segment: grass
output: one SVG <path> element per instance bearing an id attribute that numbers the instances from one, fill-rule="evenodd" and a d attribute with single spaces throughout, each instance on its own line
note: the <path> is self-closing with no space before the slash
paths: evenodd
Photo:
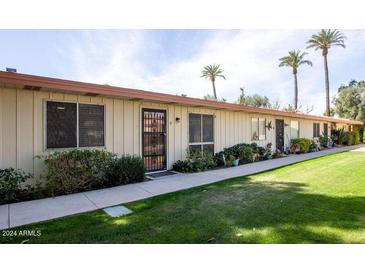
<path id="1" fill-rule="evenodd" d="M 128 204 L 126 205 L 135 212 L 131 215 L 118 218 L 110 218 L 102 210 L 14 229 L 18 231 L 29 230 L 41 230 L 42 237 L 0 237 L 0 243 L 18 243 L 22 242 L 33 243 L 365 243 L 365 153 L 355 152 L 346 152 L 311 160 L 255 175 L 232 179 L 206 186 L 178 192 Z"/>

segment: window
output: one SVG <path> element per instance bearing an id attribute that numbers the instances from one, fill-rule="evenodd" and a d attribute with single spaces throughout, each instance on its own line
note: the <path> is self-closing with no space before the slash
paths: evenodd
<path id="1" fill-rule="evenodd" d="M 189 151 L 208 151 L 214 154 L 214 119 L 213 115 L 199 114 L 189 113 Z"/>
<path id="2" fill-rule="evenodd" d="M 47 102 L 47 148 L 58 148 L 77 147 L 77 105 L 73 103 L 55 102 Z"/>
<path id="3" fill-rule="evenodd" d="M 71 103 L 47 101 L 46 104 L 46 148 L 62 148 L 85 147 L 105 146 L 104 129 L 104 106 L 102 105 Z"/>
<path id="4" fill-rule="evenodd" d="M 252 140 L 256 141 L 259 140 L 265 140 L 266 138 L 266 119 L 262 118 L 252 118 L 251 120 L 251 124 Z"/>
<path id="5" fill-rule="evenodd" d="M 299 122 L 297 121 L 291 121 L 290 126 L 290 138 L 292 139 L 299 138 Z"/>
<path id="6" fill-rule="evenodd" d="M 318 123 L 313 123 L 313 138 L 319 137 L 320 135 L 320 124 Z"/>
<path id="7" fill-rule="evenodd" d="M 104 106 L 100 105 L 83 104 L 79 104 L 79 147 L 89 147 L 104 146 Z"/>
<path id="8" fill-rule="evenodd" d="M 333 135 L 335 131 L 337 128 L 337 127 L 336 123 L 331 123 L 331 135 Z"/>
<path id="9" fill-rule="evenodd" d="M 325 123 L 323 125 L 324 128 L 323 133 L 324 135 L 328 135 L 328 125 L 329 124 Z"/>

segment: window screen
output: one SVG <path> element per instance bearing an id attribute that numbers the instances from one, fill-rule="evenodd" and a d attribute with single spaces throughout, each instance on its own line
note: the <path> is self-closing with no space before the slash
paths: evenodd
<path id="1" fill-rule="evenodd" d="M 290 128 L 290 133 L 291 139 L 299 138 L 299 122 L 297 121 L 291 121 Z"/>
<path id="2" fill-rule="evenodd" d="M 189 142 L 192 143 L 201 142 L 201 115 L 199 114 L 189 114 Z"/>
<path id="3" fill-rule="evenodd" d="M 213 116 L 211 115 L 202 115 L 203 125 L 203 142 L 213 142 Z"/>
<path id="4" fill-rule="evenodd" d="M 79 147 L 87 147 L 104 146 L 104 106 L 100 105 L 84 104 L 79 104 Z"/>
<path id="5" fill-rule="evenodd" d="M 77 103 L 54 102 L 48 101 L 46 104 L 46 128 L 47 132 L 46 147 L 49 148 L 62 148 L 77 147 Z"/>

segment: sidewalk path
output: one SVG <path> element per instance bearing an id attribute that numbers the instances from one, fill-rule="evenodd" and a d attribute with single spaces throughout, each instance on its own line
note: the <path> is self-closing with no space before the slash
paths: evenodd
<path id="1" fill-rule="evenodd" d="M 223 180 L 239 176 L 244 176 L 315 158 L 322 156 L 350 150 L 365 151 L 365 145 L 358 145 L 356 146 L 336 148 L 328 150 L 306 154 L 294 155 L 287 157 L 243 165 L 236 167 L 215 170 L 190 174 L 177 174 L 164 177 L 145 182 L 80 193 L 36 200 L 5 205 L 0 205 L 0 229 L 4 229 L 38 222 L 95 210 L 107 207 L 139 200 L 167 193 L 212 183 Z"/>

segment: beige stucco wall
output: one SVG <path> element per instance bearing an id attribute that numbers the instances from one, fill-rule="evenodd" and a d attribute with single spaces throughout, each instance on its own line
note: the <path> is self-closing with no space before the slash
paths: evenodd
<path id="1" fill-rule="evenodd" d="M 41 162 L 33 157 L 46 153 L 44 135 L 44 100 L 76 101 L 102 104 L 106 105 L 106 150 L 120 154 L 141 154 L 141 111 L 143 107 L 150 108 L 165 109 L 167 113 L 168 125 L 167 160 L 169 169 L 175 161 L 185 158 L 188 145 L 188 114 L 192 112 L 197 113 L 207 113 L 215 115 L 214 141 L 216 153 L 226 147 L 243 142 L 251 143 L 251 117 L 259 117 L 266 118 L 268 123 L 270 120 L 275 128 L 275 118 L 284 119 L 285 124 L 290 125 L 290 119 L 286 118 L 232 111 L 190 107 L 172 104 L 161 104 L 144 101 L 137 101 L 98 97 L 81 96 L 57 92 L 34 91 L 17 89 L 0 88 L 0 168 L 12 167 L 20 168 L 38 175 L 43 168 Z M 312 138 L 313 130 L 313 121 L 307 120 L 300 120 L 300 137 Z M 267 130 L 267 139 L 256 143 L 263 146 L 271 141 L 275 147 L 275 129 Z M 285 145 L 289 145 L 290 126 L 285 126 Z M 180 118 L 180 122 L 175 121 L 176 116 Z M 321 122 L 321 133 L 323 130 L 323 122 Z"/>

